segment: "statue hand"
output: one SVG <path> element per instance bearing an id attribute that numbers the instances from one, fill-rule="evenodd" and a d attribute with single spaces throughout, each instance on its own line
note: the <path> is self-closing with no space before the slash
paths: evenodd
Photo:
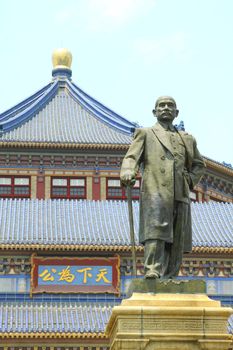
<path id="1" fill-rule="evenodd" d="M 135 183 L 136 180 L 133 173 L 130 171 L 125 171 L 125 172 L 121 177 L 121 182 L 123 186 L 128 186 L 133 187 Z"/>

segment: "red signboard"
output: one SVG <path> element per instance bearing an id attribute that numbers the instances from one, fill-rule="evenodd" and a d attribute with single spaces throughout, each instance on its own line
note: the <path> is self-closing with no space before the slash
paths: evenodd
<path id="1" fill-rule="evenodd" d="M 119 256 L 105 258 L 77 257 L 72 258 L 60 257 L 38 257 L 33 254 L 32 259 L 31 286 L 31 293 L 110 293 L 119 294 L 120 274 L 120 260 Z"/>

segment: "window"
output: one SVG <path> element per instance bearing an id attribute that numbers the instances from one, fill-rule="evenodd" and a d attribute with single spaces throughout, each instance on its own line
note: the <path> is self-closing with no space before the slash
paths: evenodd
<path id="1" fill-rule="evenodd" d="M 107 179 L 107 199 L 126 199 L 127 197 L 127 192 L 125 187 L 121 186 L 120 179 L 118 178 L 110 178 L 112 179 Z M 132 199 L 137 200 L 135 199 L 139 199 L 140 189 L 140 181 L 141 180 L 137 179 L 133 188 L 132 189 Z"/>
<path id="2" fill-rule="evenodd" d="M 82 199 L 86 198 L 86 182 L 85 178 L 74 178 L 64 177 L 62 178 L 52 178 L 51 187 L 51 198 L 58 198 L 77 199 Z"/>
<path id="3" fill-rule="evenodd" d="M 3 198 L 29 198 L 30 196 L 30 177 L 7 176 L 6 176 L 0 176 L 0 197 Z"/>

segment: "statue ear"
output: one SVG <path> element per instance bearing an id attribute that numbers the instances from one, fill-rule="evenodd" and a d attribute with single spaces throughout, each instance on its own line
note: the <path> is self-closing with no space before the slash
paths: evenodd
<path id="1" fill-rule="evenodd" d="M 179 112 L 178 108 L 176 111 L 176 118 L 178 116 Z"/>
<path id="2" fill-rule="evenodd" d="M 154 109 L 153 108 L 152 112 L 154 115 L 155 117 L 156 113 L 156 110 Z"/>

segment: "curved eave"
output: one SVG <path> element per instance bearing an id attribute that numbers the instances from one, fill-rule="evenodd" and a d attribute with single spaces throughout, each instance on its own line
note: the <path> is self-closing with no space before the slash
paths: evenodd
<path id="1" fill-rule="evenodd" d="M 36 94 L 32 96 L 32 97 L 28 99 L 28 102 L 23 101 L 22 104 L 25 108 L 21 111 L 21 107 L 20 105 L 20 110 L 18 114 L 16 112 L 8 114 L 5 117 L 4 112 L 0 117 L 0 123 L 2 130 L 2 132 L 7 132 L 12 130 L 13 129 L 18 127 L 26 122 L 42 109 L 43 109 L 50 100 L 54 97 L 58 90 L 59 86 L 58 82 L 53 82 L 55 83 L 50 84 L 48 88 L 43 90 L 42 94 Z"/>
<path id="2" fill-rule="evenodd" d="M 41 96 L 50 88 L 53 83 L 50 83 L 29 97 L 11 108 L 0 114 L 0 123 L 10 118 L 11 116 L 21 112 L 21 111 L 35 101 Z"/>
<path id="3" fill-rule="evenodd" d="M 137 123 L 130 122 L 130 121 L 115 112 L 96 100 L 86 93 L 73 83 L 67 80 L 67 88 L 70 96 L 86 110 L 96 118 L 102 122 L 115 129 L 126 134 L 130 135 L 138 127 Z"/>
<path id="4" fill-rule="evenodd" d="M 66 341 L 74 339 L 108 339 L 105 333 L 101 332 L 87 332 L 83 333 L 77 332 L 24 332 L 0 332 L 0 339 L 53 339 L 66 339 Z"/>
<path id="5" fill-rule="evenodd" d="M 129 144 L 101 144 L 87 143 L 89 144 L 83 143 L 62 143 L 40 142 L 33 142 L 7 141 L 3 141 L 1 142 L 0 143 L 0 148 L 30 148 L 37 149 L 35 148 L 42 149 L 80 149 L 84 150 L 89 149 L 100 149 L 107 150 L 105 149 L 114 150 L 126 150 L 129 148 Z"/>
<path id="6" fill-rule="evenodd" d="M 84 252 L 104 252 L 125 253 L 131 253 L 132 249 L 131 246 L 127 246 L 123 245 L 119 246 L 113 245 L 59 245 L 53 244 L 55 245 L 35 244 L 0 244 L 0 250 L 5 251 L 30 251 L 28 252 L 37 251 L 45 251 L 49 252 L 52 251 L 71 252 L 75 251 Z M 233 247 L 193 247 L 192 253 L 197 254 L 224 254 L 228 255 L 233 254 Z M 136 246 L 136 252 L 140 253 L 144 251 L 144 246 Z"/>
<path id="7" fill-rule="evenodd" d="M 204 157 L 207 167 L 208 168 L 210 168 L 221 172 L 228 175 L 233 176 L 233 169 L 227 167 L 227 166 L 219 164 L 219 163 L 212 161 L 207 158 Z"/>

